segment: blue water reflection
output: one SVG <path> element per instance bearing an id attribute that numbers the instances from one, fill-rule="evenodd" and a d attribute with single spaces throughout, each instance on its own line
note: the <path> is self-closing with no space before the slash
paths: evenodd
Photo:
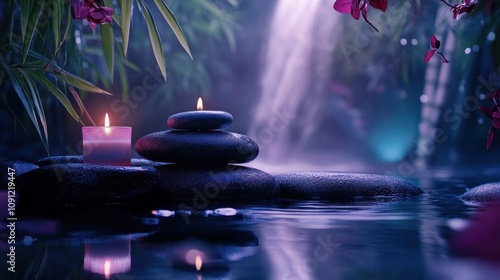
<path id="1" fill-rule="evenodd" d="M 17 266 L 23 276 L 30 277 L 37 274 L 43 279 L 153 279 L 446 279 L 498 279 L 500 275 L 500 264 L 488 263 L 454 256 L 450 251 L 448 242 L 456 230 L 460 229 L 479 208 L 462 202 L 456 197 L 467 188 L 478 184 L 477 179 L 431 179 L 427 178 L 414 181 L 427 192 L 420 197 L 401 201 L 384 201 L 378 200 L 344 203 L 283 201 L 275 205 L 217 205 L 205 211 L 209 215 L 192 213 L 188 220 L 182 215 L 154 216 L 150 210 L 137 212 L 120 209 L 103 209 L 91 220 L 80 212 L 69 213 L 49 220 L 48 225 L 58 224 L 57 231 L 47 234 L 44 224 L 37 218 L 35 225 L 29 225 L 30 217 L 25 218 L 27 226 L 20 226 Z M 23 236 L 30 236 L 33 242 L 22 245 Z M 176 209 L 173 204 L 164 209 Z"/>

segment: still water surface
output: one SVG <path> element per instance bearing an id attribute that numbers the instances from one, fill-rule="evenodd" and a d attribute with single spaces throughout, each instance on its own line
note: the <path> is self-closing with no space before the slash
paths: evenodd
<path id="1" fill-rule="evenodd" d="M 29 214 L 18 223 L 16 275 L 9 273 L 7 279 L 234 279 L 448 279 L 458 280 L 481 279 L 500 279 L 500 264 L 490 264 L 455 256 L 450 251 L 448 243 L 455 230 L 463 226 L 479 207 L 462 203 L 457 197 L 468 188 L 496 179 L 483 176 L 453 179 L 423 178 L 412 181 L 426 191 L 423 196 L 402 201 L 378 200 L 343 203 L 282 201 L 276 204 L 248 205 L 208 205 L 204 210 L 187 216 L 180 212 L 158 211 L 163 210 L 178 210 L 178 205 L 141 211 L 131 211 L 127 209 L 70 211 L 37 217 Z M 236 212 L 229 209 L 213 210 L 231 206 Z M 7 268 L 2 264 L 2 276 Z M 2 256 L 5 250 L 5 244 L 2 244 Z"/>

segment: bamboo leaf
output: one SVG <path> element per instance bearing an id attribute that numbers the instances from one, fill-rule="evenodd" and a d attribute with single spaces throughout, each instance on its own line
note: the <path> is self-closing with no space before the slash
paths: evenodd
<path id="1" fill-rule="evenodd" d="M 22 39 L 24 40 L 26 32 L 30 18 L 33 6 L 34 6 L 35 0 L 26 0 L 24 1 L 20 1 L 20 6 L 21 4 L 20 11 L 21 31 Z"/>
<path id="2" fill-rule="evenodd" d="M 71 86 L 68 87 L 68 88 L 70 92 L 71 92 L 81 111 L 91 122 L 94 126 L 96 125 L 95 123 L 86 109 L 77 91 Z"/>
<path id="3" fill-rule="evenodd" d="M 151 13 L 149 9 L 143 0 L 137 0 L 137 4 L 138 3 L 144 17 L 148 28 L 149 35 L 153 50 L 156 60 L 161 72 L 165 82 L 167 78 L 166 71 L 165 62 L 162 45 L 160 37 L 155 23 L 152 17 Z"/>
<path id="4" fill-rule="evenodd" d="M 26 72 L 30 75 L 37 81 L 41 84 L 54 95 L 65 108 L 70 115 L 78 122 L 83 125 L 85 125 L 84 124 L 80 117 L 77 113 L 68 99 L 61 91 L 57 86 L 52 83 L 39 71 L 27 70 Z"/>
<path id="5" fill-rule="evenodd" d="M 125 69 L 125 67 L 123 64 L 119 63 L 117 66 L 119 75 L 120 75 L 121 87 L 122 95 L 122 99 L 125 103 L 128 99 L 129 86 L 127 76 Z"/>
<path id="6" fill-rule="evenodd" d="M 5 22 L 7 26 L 7 24 L 9 25 L 7 30 L 5 30 L 9 32 L 8 33 L 6 32 L 3 34 L 7 33 L 8 35 L 8 39 L 10 44 L 13 44 L 12 38 L 14 34 L 13 30 L 14 26 L 14 22 L 16 18 L 16 16 L 14 16 L 14 11 L 16 8 L 16 4 L 12 1 L 7 1 L 9 2 L 5 3 L 5 7 L 4 14 L 6 15 Z"/>
<path id="7" fill-rule="evenodd" d="M 35 84 L 32 78 L 26 73 L 24 69 L 18 68 L 14 68 L 20 73 L 20 77 L 25 81 L 28 90 L 27 93 L 31 94 L 31 99 L 38 118 L 43 130 L 43 134 L 45 141 L 46 150 L 48 151 L 48 128 L 46 119 L 41 99 L 39 93 L 38 89 Z"/>
<path id="8" fill-rule="evenodd" d="M 120 0 L 121 22 L 121 26 L 123 42 L 123 52 L 125 56 L 127 55 L 128 45 L 129 41 L 130 27 L 132 11 L 133 6 L 132 5 L 132 0 L 122 0 L 121 2 Z"/>
<path id="9" fill-rule="evenodd" d="M 38 118 L 37 114 L 35 111 L 35 105 L 32 99 L 32 95 L 29 94 L 30 90 L 30 86 L 26 82 L 15 69 L 11 69 L 7 64 L 2 63 L 2 66 L 6 74 L 9 78 L 9 80 L 12 85 L 12 87 L 20 100 L 42 141 L 42 142 L 48 152 L 48 137 L 44 137 L 45 133 L 42 132 Z"/>
<path id="10" fill-rule="evenodd" d="M 25 62 L 26 58 L 31 47 L 32 40 L 37 29 L 38 22 L 42 13 L 44 6 L 44 5 L 43 1 L 36 1 L 33 5 L 31 11 L 28 21 L 25 33 L 23 37 L 24 38 L 23 49 L 23 63 Z M 21 1 L 22 3 L 25 1 Z"/>
<path id="11" fill-rule="evenodd" d="M 63 12 L 62 12 L 64 7 L 63 4 L 64 4 L 64 0 L 52 0 L 49 2 L 49 11 L 51 16 L 52 22 L 52 31 L 54 35 L 55 50 L 56 49 L 58 49 L 61 42 L 61 29 L 60 27 L 62 19 Z"/>
<path id="12" fill-rule="evenodd" d="M 105 24 L 100 26 L 103 50 L 106 61 L 108 68 L 111 83 L 113 82 L 114 74 L 114 38 L 113 29 L 111 24 Z"/>
<path id="13" fill-rule="evenodd" d="M 167 6 L 163 0 L 153 0 L 172 30 L 180 43 L 189 56 L 193 59 L 190 49 L 185 36 L 175 16 L 168 6 Z"/>
<path id="14" fill-rule="evenodd" d="M 90 82 L 67 72 L 61 69 L 57 69 L 59 70 L 54 70 L 54 73 L 59 76 L 68 83 L 73 86 L 82 90 L 86 91 L 91 92 L 108 95 L 112 95 L 112 94 L 96 86 Z"/>

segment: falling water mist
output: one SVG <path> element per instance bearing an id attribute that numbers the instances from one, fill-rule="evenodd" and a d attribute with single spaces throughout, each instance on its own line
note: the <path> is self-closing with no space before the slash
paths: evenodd
<path id="1" fill-rule="evenodd" d="M 337 43 L 337 34 L 334 27 L 339 24 L 340 15 L 331 8 L 331 1 L 296 1 L 282 0 L 277 2 L 270 24 L 269 37 L 264 53 L 260 81 L 261 89 L 260 98 L 255 108 L 254 117 L 249 129 L 249 135 L 256 139 L 261 149 L 260 157 L 266 161 L 273 162 L 282 161 L 299 153 L 314 140 L 316 134 L 320 129 L 321 120 L 324 109 L 323 100 L 328 91 L 328 81 L 332 59 L 332 53 Z"/>

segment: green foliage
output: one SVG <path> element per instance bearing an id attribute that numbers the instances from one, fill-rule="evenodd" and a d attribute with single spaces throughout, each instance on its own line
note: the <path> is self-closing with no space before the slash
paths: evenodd
<path id="1" fill-rule="evenodd" d="M 157 63 L 165 80 L 167 76 L 163 44 L 158 31 L 157 22 L 146 1 L 140 0 L 104 0 L 100 3 L 114 8 L 113 23 L 99 26 L 101 36 L 98 36 L 81 20 L 71 18 L 71 1 L 57 0 L 11 0 L 0 4 L 0 24 L 5 27 L 0 30 L 0 97 L 7 108 L 13 115 L 14 119 L 18 119 L 19 111 L 10 107 L 15 103 L 12 97 L 16 96 L 37 132 L 48 152 L 48 126 L 44 108 L 45 100 L 54 99 L 61 103 L 71 117 L 81 124 L 85 126 L 84 115 L 90 123 L 94 124 L 85 107 L 80 95 L 85 92 L 112 95 L 109 91 L 95 84 L 101 84 L 108 89 L 117 69 L 125 99 L 128 89 L 127 70 L 139 71 L 138 67 L 126 59 L 129 42 L 133 12 L 135 7 L 145 19 L 152 47 Z M 170 8 L 163 0 L 155 0 L 154 4 L 173 33 L 187 54 L 192 60 L 192 55 L 185 35 Z M 99 63 L 103 57 L 106 63 L 108 73 L 103 75 Z M 95 42 L 101 42 L 102 48 L 97 48 Z M 120 29 L 121 37 L 115 33 Z M 114 54 L 119 50 L 119 55 Z"/>

